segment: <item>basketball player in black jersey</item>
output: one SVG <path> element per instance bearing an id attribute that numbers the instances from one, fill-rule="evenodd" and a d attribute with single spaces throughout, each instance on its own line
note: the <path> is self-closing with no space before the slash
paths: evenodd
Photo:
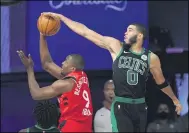
<path id="1" fill-rule="evenodd" d="M 60 132 L 58 128 L 57 129 L 58 115 L 59 117 L 58 106 L 57 108 L 56 104 L 51 103 L 49 100 L 46 100 L 38 102 L 35 108 L 33 113 L 34 113 L 35 118 L 37 122 L 37 124 L 35 126 L 20 130 L 19 132 L 26 132 L 24 133 L 29 132 L 27 133 L 32 132 L 37 132 L 41 133 L 40 132 L 44 133 L 49 132 Z"/>
<path id="2" fill-rule="evenodd" d="M 134 132 L 132 131 L 141 132 L 145 132 L 146 116 L 146 108 L 144 94 L 145 96 L 145 87 L 147 76 L 149 71 L 151 72 L 159 89 L 160 89 L 171 98 L 173 102 L 176 107 L 176 112 L 179 114 L 181 110 L 181 105 L 179 101 L 173 92 L 171 87 L 166 81 L 162 73 L 160 60 L 157 55 L 143 48 L 143 42 L 146 36 L 146 30 L 142 25 L 138 24 L 132 24 L 128 26 L 126 31 L 124 35 L 124 43 L 122 43 L 118 40 L 112 37 L 106 36 L 101 35 L 90 29 L 83 24 L 69 19 L 61 14 L 47 12 L 43 15 L 50 15 L 59 18 L 63 22 L 73 31 L 91 41 L 100 47 L 106 49 L 110 52 L 113 62 L 113 78 L 115 86 L 115 94 L 116 96 L 111 108 L 112 114 L 112 118 L 113 132 Z"/>

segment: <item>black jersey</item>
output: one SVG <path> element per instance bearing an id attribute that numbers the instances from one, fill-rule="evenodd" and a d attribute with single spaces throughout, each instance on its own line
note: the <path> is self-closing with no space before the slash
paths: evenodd
<path id="1" fill-rule="evenodd" d="M 136 53 L 123 47 L 120 52 L 118 56 L 114 62 L 113 63 L 113 79 L 115 86 L 115 95 L 120 97 L 137 98 L 141 98 L 145 96 L 146 84 L 147 77 L 149 72 L 149 56 L 151 52 L 150 51 L 143 48 L 144 49 L 140 52 L 142 53 Z"/>
<path id="2" fill-rule="evenodd" d="M 27 128 L 27 132 L 37 132 L 42 133 L 51 132 L 55 132 L 60 133 L 60 130 L 56 127 L 53 126 L 47 129 L 44 129 L 37 125 L 34 126 L 29 128 Z"/>

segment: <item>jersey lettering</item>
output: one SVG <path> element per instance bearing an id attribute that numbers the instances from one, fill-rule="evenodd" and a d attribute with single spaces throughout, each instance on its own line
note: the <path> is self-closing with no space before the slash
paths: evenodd
<path id="1" fill-rule="evenodd" d="M 126 68 L 130 70 L 134 71 L 140 74 L 141 75 L 143 75 L 147 68 L 147 66 L 146 62 L 142 62 L 144 61 L 136 58 L 125 56 L 121 56 L 119 59 L 118 63 L 118 67 L 121 68 Z"/>
<path id="2" fill-rule="evenodd" d="M 92 115 L 92 113 L 91 113 L 89 108 L 88 110 L 90 103 L 90 101 L 88 93 L 86 90 L 84 90 L 82 95 L 84 100 L 86 101 L 86 103 L 85 107 L 82 112 L 83 115 L 88 116 Z"/>
<path id="3" fill-rule="evenodd" d="M 138 73 L 131 70 L 128 70 L 127 73 L 127 83 L 130 85 L 137 85 L 138 83 Z"/>
<path id="4" fill-rule="evenodd" d="M 88 84 L 88 80 L 87 77 L 81 77 L 79 80 L 78 84 L 77 82 L 77 87 L 75 89 L 74 93 L 75 95 L 79 95 L 80 94 L 80 90 L 83 83 L 86 84 Z"/>
<path id="5" fill-rule="evenodd" d="M 90 102 L 89 98 L 88 93 L 85 89 L 83 92 L 83 95 L 82 95 L 85 101 L 87 102 L 85 106 L 87 109 L 89 106 Z"/>

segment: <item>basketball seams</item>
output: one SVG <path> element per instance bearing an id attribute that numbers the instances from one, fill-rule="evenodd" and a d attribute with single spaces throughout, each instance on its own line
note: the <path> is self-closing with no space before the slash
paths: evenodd
<path id="1" fill-rule="evenodd" d="M 51 36 L 56 34 L 60 29 L 61 25 L 60 24 L 60 20 L 58 20 L 55 18 L 51 16 L 40 16 L 38 20 L 37 27 L 38 25 L 38 30 L 43 34 L 47 36 Z"/>
<path id="2" fill-rule="evenodd" d="M 55 35 L 59 30 L 60 29 L 60 23 L 58 22 L 58 24 L 59 26 L 56 26 L 56 28 L 50 32 L 53 32 L 54 34 L 51 35 Z M 55 31 L 56 31 L 56 32 Z M 54 32 L 55 32 L 55 33 Z"/>
<path id="3" fill-rule="evenodd" d="M 40 22 L 39 20 L 40 23 L 42 34 L 44 34 L 43 31 L 43 27 L 41 21 L 42 23 L 41 19 L 42 21 L 42 16 L 40 16 Z"/>
<path id="4" fill-rule="evenodd" d="M 48 33 L 46 33 L 46 31 L 48 27 L 48 25 L 50 21 L 49 22 L 50 18 L 49 16 L 48 19 L 47 24 L 45 30 L 45 35 L 48 35 Z"/>
<path id="5" fill-rule="evenodd" d="M 54 26 L 51 27 L 54 27 L 50 30 L 49 31 L 51 34 L 53 31 L 54 34 L 51 35 L 57 34 L 55 33 L 54 32 L 55 30 L 56 32 L 59 27 L 60 29 L 60 21 L 57 21 L 57 19 L 53 17 L 52 18 L 56 20 L 56 22 Z M 57 28 L 54 28 L 55 27 Z"/>

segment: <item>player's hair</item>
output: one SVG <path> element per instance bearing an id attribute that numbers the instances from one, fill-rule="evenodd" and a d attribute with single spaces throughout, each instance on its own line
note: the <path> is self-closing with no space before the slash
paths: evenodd
<path id="1" fill-rule="evenodd" d="M 136 27 L 138 31 L 139 32 L 143 34 L 143 40 L 145 40 L 147 36 L 147 32 L 145 26 L 141 25 L 143 24 L 135 23 L 130 24 L 135 26 L 136 26 Z"/>
<path id="2" fill-rule="evenodd" d="M 57 126 L 57 120 L 59 115 L 58 108 L 56 104 L 54 104 L 48 100 L 46 100 L 38 102 L 34 110 L 34 112 L 33 112 L 36 119 L 38 125 L 42 128 L 50 128 L 52 126 Z"/>
<path id="3" fill-rule="evenodd" d="M 72 55 L 68 55 L 72 57 L 72 61 L 75 68 L 76 67 L 77 70 L 83 70 L 84 68 L 85 63 L 83 57 L 81 55 L 77 54 L 70 54 Z"/>

